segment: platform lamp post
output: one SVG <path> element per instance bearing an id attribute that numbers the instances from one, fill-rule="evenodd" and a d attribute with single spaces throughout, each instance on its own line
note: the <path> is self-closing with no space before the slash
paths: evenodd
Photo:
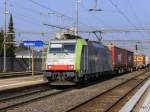
<path id="1" fill-rule="evenodd" d="M 31 69 L 31 55 L 30 46 L 28 46 L 29 59 L 29 63 L 28 70 L 30 73 Z"/>
<path id="2" fill-rule="evenodd" d="M 32 77 L 34 77 L 34 66 L 35 68 L 34 61 L 34 49 L 32 47 Z"/>

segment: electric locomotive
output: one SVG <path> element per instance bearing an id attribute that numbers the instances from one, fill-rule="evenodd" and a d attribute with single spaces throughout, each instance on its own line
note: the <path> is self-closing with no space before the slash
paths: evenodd
<path id="1" fill-rule="evenodd" d="M 103 74 L 110 72 L 112 72 L 111 56 L 111 52 L 108 47 L 105 46 L 99 42 L 86 40 L 80 37 L 73 37 L 75 36 L 66 34 L 68 35 L 64 35 L 70 38 L 58 39 L 50 40 L 45 63 L 45 68 L 44 79 L 48 80 L 48 82 L 52 85 L 73 85 L 78 84 L 82 82 L 86 82 L 87 80 L 92 79 L 99 77 Z"/>

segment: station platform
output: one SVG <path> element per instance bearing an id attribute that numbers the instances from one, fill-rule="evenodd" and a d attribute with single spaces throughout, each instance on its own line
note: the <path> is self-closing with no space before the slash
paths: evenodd
<path id="1" fill-rule="evenodd" d="M 119 112 L 150 112 L 150 78 L 137 92 L 125 105 L 121 108 Z"/>
<path id="2" fill-rule="evenodd" d="M 150 112 L 150 88 L 149 86 L 148 90 L 143 97 L 144 100 L 142 101 L 141 99 L 141 105 L 139 106 L 140 108 L 139 107 L 139 112 Z"/>
<path id="3" fill-rule="evenodd" d="M 5 90 L 17 88 L 27 86 L 39 84 L 43 84 L 47 82 L 43 80 L 43 75 L 38 75 L 40 76 L 29 76 L 16 78 L 2 79 L 0 79 L 0 91 L 4 91 Z"/>

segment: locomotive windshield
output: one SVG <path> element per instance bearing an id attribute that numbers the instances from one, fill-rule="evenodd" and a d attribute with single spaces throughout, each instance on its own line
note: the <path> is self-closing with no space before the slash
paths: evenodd
<path id="1" fill-rule="evenodd" d="M 74 53 L 75 51 L 75 43 L 68 43 L 54 44 L 54 43 L 50 45 L 49 53 Z"/>

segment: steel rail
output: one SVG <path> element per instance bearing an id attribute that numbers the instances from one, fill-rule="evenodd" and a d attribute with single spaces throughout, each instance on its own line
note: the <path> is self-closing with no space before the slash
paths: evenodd
<path id="1" fill-rule="evenodd" d="M 33 86 L 32 85 L 33 89 L 36 88 L 41 87 L 40 89 L 32 90 L 32 89 L 27 91 L 28 92 L 24 92 L 22 93 L 18 92 L 18 94 L 8 96 L 4 97 L 3 96 L 0 100 L 0 102 L 4 102 L 10 100 L 21 97 L 28 95 L 32 95 L 33 94 L 42 92 L 46 91 L 50 89 L 54 89 L 47 86 L 49 85 L 45 86 L 45 84 L 38 84 Z M 9 91 L 13 91 L 11 92 L 15 91 L 18 91 L 24 89 L 30 89 L 30 85 L 29 87 L 27 86 L 28 87 L 24 87 L 17 90 L 13 89 L 11 90 L 7 90 Z M 6 92 L 8 91 L 6 90 L 5 90 Z"/>
<path id="2" fill-rule="evenodd" d="M 115 106 L 122 100 L 126 97 L 132 92 L 138 88 L 140 86 L 142 86 L 143 82 L 144 84 L 146 80 L 147 81 L 150 76 L 147 77 L 143 80 L 140 82 L 138 83 L 140 84 L 138 84 L 133 88 L 125 94 L 119 99 L 115 102 L 112 104 L 113 105 L 109 107 L 106 111 L 109 111 Z"/>
<path id="3" fill-rule="evenodd" d="M 23 76 L 31 75 L 33 73 L 31 72 L 8 72 L 6 73 L 0 73 L 0 79 L 5 78 L 19 77 L 20 75 L 20 77 Z M 41 71 L 36 71 L 35 72 L 34 71 L 35 75 L 39 75 L 44 73 Z"/>
<path id="4" fill-rule="evenodd" d="M 75 110 L 85 105 L 91 101 L 92 101 L 101 96 L 106 94 L 111 91 L 119 87 L 120 86 L 121 86 L 127 83 L 128 82 L 133 80 L 140 76 L 141 76 L 146 73 L 150 71 L 148 70 L 145 71 L 140 74 L 136 76 L 131 78 L 132 79 L 129 79 L 122 83 L 117 85 L 118 86 L 113 87 L 108 90 L 107 90 L 102 93 L 101 93 L 98 95 L 82 103 L 78 105 L 73 107 L 73 108 L 68 109 L 66 112 L 70 112 Z M 111 108 L 113 107 L 111 107 L 107 109 L 107 111 Z M 147 78 L 146 77 L 146 79 L 147 79 Z M 143 81 L 142 80 L 142 82 L 143 82 Z"/>
<path id="5" fill-rule="evenodd" d="M 0 107 L 0 111 L 3 110 L 8 110 L 17 106 L 21 106 L 20 105 L 32 102 L 43 99 L 47 97 L 51 97 L 61 94 L 65 93 L 74 89 L 80 89 L 85 87 L 89 87 L 96 84 L 100 82 L 98 79 L 97 81 L 89 83 L 82 85 L 74 86 L 63 90 L 59 92 L 54 93 L 45 95 L 41 96 L 43 95 L 40 96 L 40 94 L 38 97 L 30 99 L 29 100 L 20 102 L 15 104 L 14 102 L 12 105 L 9 105 L 4 107 Z M 13 97 L 11 97 L 7 99 L 6 97 L 6 100 L 12 100 L 13 98 Z M 22 96 L 17 96 L 16 94 L 16 97 L 14 95 L 14 99 L 15 98 L 19 98 Z M 24 97 L 27 95 L 24 95 L 26 94 L 22 95 Z M 29 92 L 29 95 L 32 95 L 32 93 L 30 94 Z M 4 98 L 3 102 L 5 100 Z M 34 92 L 33 93 L 34 95 Z"/>
<path id="6" fill-rule="evenodd" d="M 2 111 L 10 109 L 23 104 L 28 103 L 42 99 L 46 98 L 47 97 L 52 97 L 57 95 L 60 94 L 70 91 L 75 88 L 73 86 L 72 88 L 61 90 L 57 92 L 53 92 L 52 91 L 53 90 L 55 91 L 55 89 L 52 89 L 47 91 L 48 92 L 52 92 L 51 94 L 44 94 L 46 95 L 42 94 L 41 94 L 40 90 L 38 93 L 34 93 L 32 94 L 32 93 L 27 95 L 27 96 L 26 95 L 18 96 L 14 97 L 14 99 L 12 98 L 9 99 L 8 97 L 8 100 L 6 98 L 6 102 L 5 100 L 3 100 L 5 105 L 7 105 L 2 107 L 0 103 L 0 111 Z M 17 103 L 12 102 L 14 103 L 11 103 L 8 101 L 9 100 L 17 100 L 17 98 L 22 98 L 22 97 L 27 97 L 25 98 L 23 99 L 27 99 L 23 101 L 19 101 L 21 102 L 18 101 Z M 29 98 L 31 94 L 32 96 L 33 94 L 38 96 L 35 96 L 35 98 L 31 97 L 32 98 Z"/>

